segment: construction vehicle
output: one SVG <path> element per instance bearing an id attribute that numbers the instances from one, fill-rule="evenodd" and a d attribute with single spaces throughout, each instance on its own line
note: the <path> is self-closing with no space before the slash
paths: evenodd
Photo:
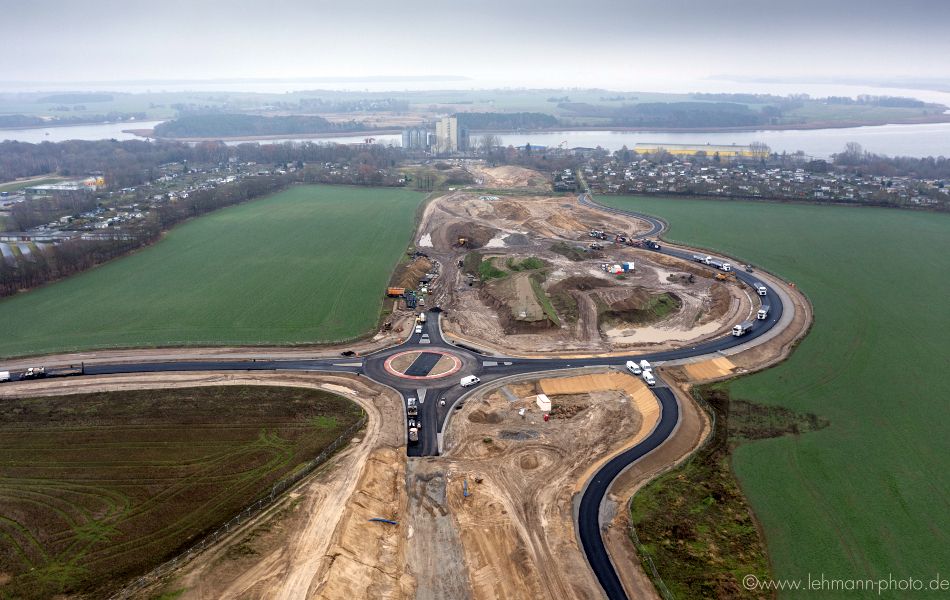
<path id="1" fill-rule="evenodd" d="M 459 236 L 457 239 L 456 247 L 465 247 L 468 241 L 466 237 Z"/>
<path id="2" fill-rule="evenodd" d="M 731 281 L 735 280 L 735 276 L 731 274 L 721 273 L 720 273 L 715 276 L 715 280 L 722 281 Z"/>
<path id="3" fill-rule="evenodd" d="M 770 311 L 770 305 L 764 303 L 760 308 L 757 313 L 757 320 L 766 320 Z"/>
<path id="4" fill-rule="evenodd" d="M 605 248 L 602 244 L 594 242 L 589 244 L 589 248 L 592 250 L 602 250 Z"/>
<path id="5" fill-rule="evenodd" d="M 46 377 L 46 372 L 45 367 L 29 367 L 25 372 L 22 377 L 24 379 L 35 379 L 42 378 Z"/>
<path id="6" fill-rule="evenodd" d="M 386 293 L 388 297 L 401 297 L 406 293 L 406 289 L 401 287 L 388 287 Z"/>
<path id="7" fill-rule="evenodd" d="M 745 321 L 733 327 L 732 335 L 736 337 L 740 337 L 747 334 L 752 328 L 755 322 L 752 321 Z"/>

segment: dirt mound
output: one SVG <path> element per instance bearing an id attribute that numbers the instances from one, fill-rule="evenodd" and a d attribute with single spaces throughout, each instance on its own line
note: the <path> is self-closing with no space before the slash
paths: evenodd
<path id="1" fill-rule="evenodd" d="M 398 266 L 391 281 L 393 287 L 402 287 L 410 289 L 414 289 L 417 285 L 419 281 L 429 270 L 432 266 L 432 262 L 425 257 L 419 257 L 408 263 Z"/>
<path id="2" fill-rule="evenodd" d="M 534 454 L 525 454 L 520 457 L 519 464 L 520 467 L 525 470 L 531 470 L 535 469 L 539 466 L 539 462 L 537 458 Z"/>
<path id="3" fill-rule="evenodd" d="M 531 213 L 524 207 L 520 204 L 509 201 L 499 201 L 492 204 L 495 214 L 499 218 L 514 221 L 523 222 L 531 217 Z"/>
<path id="4" fill-rule="evenodd" d="M 459 238 L 465 238 L 466 242 L 465 247 L 471 249 L 480 248 L 484 246 L 499 233 L 498 229 L 472 223 L 455 223 L 450 226 L 447 231 L 447 238 L 451 244 L 455 244 Z"/>
<path id="5" fill-rule="evenodd" d="M 477 423 L 498 424 L 504 421 L 503 416 L 496 412 L 487 412 L 481 409 L 477 409 L 468 415 L 469 422 Z"/>

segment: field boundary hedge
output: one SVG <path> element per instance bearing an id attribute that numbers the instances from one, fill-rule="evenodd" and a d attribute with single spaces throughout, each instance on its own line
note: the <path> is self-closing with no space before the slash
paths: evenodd
<path id="1" fill-rule="evenodd" d="M 364 410 L 362 417 L 339 436 L 313 459 L 286 477 L 273 484 L 269 493 L 249 505 L 245 509 L 183 552 L 159 565 L 147 573 L 131 581 L 109 598 L 109 600 L 128 600 L 174 570 L 188 563 L 199 554 L 229 534 L 236 528 L 273 505 L 285 492 L 311 473 L 330 458 L 347 440 L 366 425 L 367 416 Z"/>

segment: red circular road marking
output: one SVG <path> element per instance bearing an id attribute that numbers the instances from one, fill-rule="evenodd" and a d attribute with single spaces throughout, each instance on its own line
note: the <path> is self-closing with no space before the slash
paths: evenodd
<path id="1" fill-rule="evenodd" d="M 436 350 L 409 350 L 392 355 L 385 361 L 384 366 L 385 370 L 392 375 L 401 378 L 419 380 L 436 379 L 448 376 L 459 371 L 462 367 L 462 361 L 455 355 L 447 352 Z M 454 364 L 452 368 L 445 372 L 433 375 L 417 376 L 408 375 L 398 371 L 392 367 L 391 363 L 397 358 L 409 354 L 424 354 L 422 353 L 437 354 L 452 358 Z"/>

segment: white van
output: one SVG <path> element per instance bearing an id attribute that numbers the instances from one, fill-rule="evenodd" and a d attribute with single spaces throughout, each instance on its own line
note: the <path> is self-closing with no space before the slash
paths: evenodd
<path id="1" fill-rule="evenodd" d="M 645 372 L 648 371 L 652 371 L 652 367 L 650 363 L 646 360 L 645 359 L 640 361 L 640 366 L 641 370 Z"/>
<path id="2" fill-rule="evenodd" d="M 5 382 L 10 381 L 10 372 L 8 371 L 0 371 L 0 382 Z"/>
<path id="3" fill-rule="evenodd" d="M 647 370 L 642 372 L 642 377 L 645 383 L 649 386 L 655 386 L 656 381 L 651 371 Z"/>
<path id="4" fill-rule="evenodd" d="M 477 384 L 481 381 L 478 377 L 474 376 L 466 376 L 461 379 L 460 384 L 463 387 L 469 387 Z"/>
<path id="5" fill-rule="evenodd" d="M 626 367 L 632 374 L 637 375 L 641 375 L 642 371 L 640 367 L 636 361 L 626 361 Z"/>

